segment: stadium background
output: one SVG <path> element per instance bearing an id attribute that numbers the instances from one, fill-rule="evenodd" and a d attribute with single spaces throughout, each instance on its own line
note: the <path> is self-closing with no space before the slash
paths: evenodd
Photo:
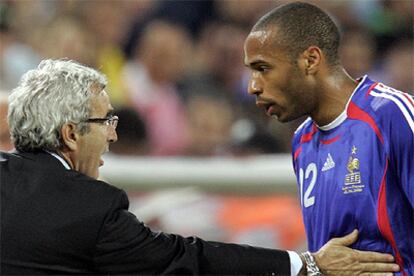
<path id="1" fill-rule="evenodd" d="M 289 154 L 291 134 L 301 121 L 283 125 L 268 118 L 255 107 L 253 98 L 247 96 L 246 89 L 249 73 L 243 65 L 243 40 L 256 20 L 269 9 L 288 1 L 232 1 L 78 0 L 0 0 L 0 150 L 11 150 L 5 118 L 7 96 L 25 71 L 36 66 L 42 58 L 69 58 L 99 69 L 105 73 L 109 80 L 108 91 L 120 117 L 118 132 L 119 140 L 105 157 L 105 165 L 101 171 L 101 177 L 113 184 L 126 189 L 131 199 L 131 209 L 142 220 L 156 229 L 188 235 L 195 234 L 207 239 L 247 243 L 269 247 L 302 248 L 306 246 Z M 344 66 L 354 78 L 365 74 L 403 91 L 414 93 L 414 51 L 413 46 L 414 0 L 374 0 L 364 1 L 310 1 L 330 12 L 343 32 L 341 54 Z"/>

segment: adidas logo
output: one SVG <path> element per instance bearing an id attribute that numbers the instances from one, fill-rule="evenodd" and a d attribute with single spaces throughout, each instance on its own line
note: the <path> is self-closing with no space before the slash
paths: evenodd
<path id="1" fill-rule="evenodd" d="M 328 155 L 327 159 L 324 164 L 322 170 L 322 171 L 326 171 L 331 169 L 335 167 L 335 162 L 334 162 L 332 157 L 329 152 Z"/>

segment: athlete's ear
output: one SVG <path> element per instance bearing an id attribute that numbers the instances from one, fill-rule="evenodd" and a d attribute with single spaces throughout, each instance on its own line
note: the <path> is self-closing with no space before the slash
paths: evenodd
<path id="1" fill-rule="evenodd" d="M 323 57 L 322 51 L 319 47 L 315 46 L 310 46 L 302 53 L 300 58 L 302 62 L 301 63 L 303 69 L 306 75 L 310 75 L 314 74 L 319 71 L 321 65 L 322 59 L 322 55 Z"/>
<path id="2" fill-rule="evenodd" d="M 65 147 L 70 151 L 74 151 L 77 149 L 78 145 L 77 143 L 80 137 L 80 135 L 75 124 L 71 123 L 65 123 L 61 128 L 60 132 L 63 145 Z"/>

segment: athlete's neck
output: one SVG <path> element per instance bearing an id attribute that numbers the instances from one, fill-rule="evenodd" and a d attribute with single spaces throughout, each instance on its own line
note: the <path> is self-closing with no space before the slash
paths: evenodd
<path id="1" fill-rule="evenodd" d="M 318 88 L 319 95 L 318 102 L 318 106 L 312 114 L 310 115 L 317 125 L 322 126 L 329 124 L 334 120 L 345 110 L 347 103 L 353 92 L 357 86 L 357 81 L 350 77 L 344 69 L 340 69 L 324 77 L 320 77 Z"/>

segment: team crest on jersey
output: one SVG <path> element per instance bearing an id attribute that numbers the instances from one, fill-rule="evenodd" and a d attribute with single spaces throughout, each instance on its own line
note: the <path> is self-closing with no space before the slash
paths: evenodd
<path id="1" fill-rule="evenodd" d="M 345 180 L 344 184 L 342 188 L 343 193 L 346 194 L 362 192 L 365 185 L 361 183 L 360 167 L 360 163 L 359 160 L 356 155 L 357 155 L 357 149 L 354 145 L 351 150 L 351 153 L 347 164 L 347 168 L 348 172 L 345 176 Z"/>

